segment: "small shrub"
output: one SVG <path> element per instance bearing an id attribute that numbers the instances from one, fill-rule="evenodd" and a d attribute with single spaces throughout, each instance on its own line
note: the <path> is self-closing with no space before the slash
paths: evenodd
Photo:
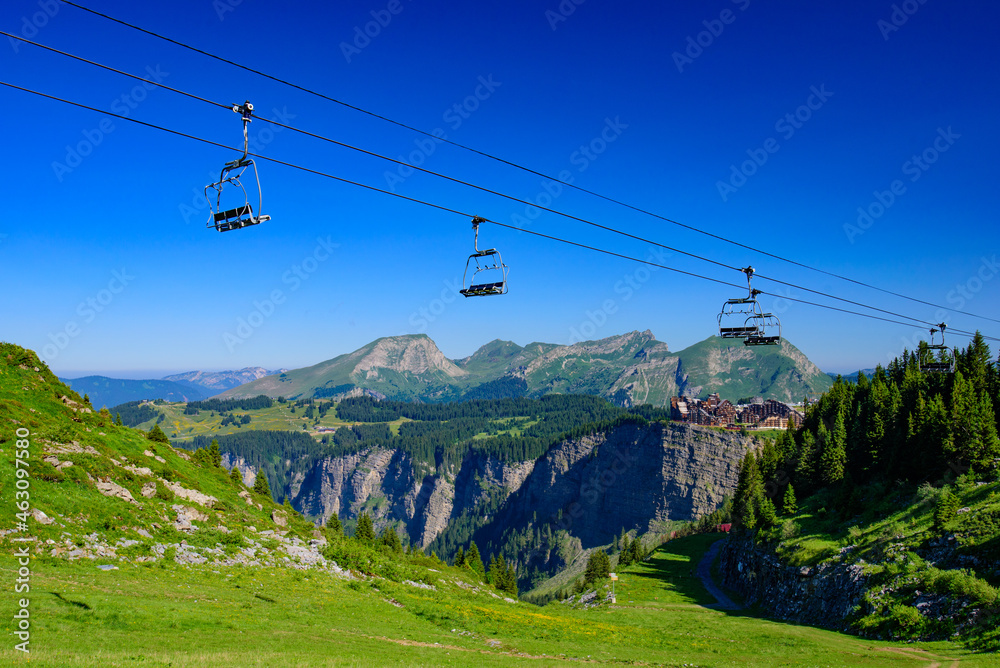
<path id="1" fill-rule="evenodd" d="M 788 540 L 798 537 L 801 533 L 801 528 L 799 524 L 793 520 L 787 520 L 781 524 L 781 540 Z"/>
<path id="2" fill-rule="evenodd" d="M 157 482 L 156 485 L 156 490 L 155 497 L 161 500 L 168 502 L 172 501 L 176 498 L 174 492 L 161 483 Z"/>
<path id="3" fill-rule="evenodd" d="M 976 577 L 972 571 L 966 569 L 946 570 L 933 569 L 928 575 L 927 582 L 930 589 L 936 593 L 948 595 L 952 597 L 966 597 L 981 605 L 991 605 L 998 600 L 998 591 L 983 580 Z"/>

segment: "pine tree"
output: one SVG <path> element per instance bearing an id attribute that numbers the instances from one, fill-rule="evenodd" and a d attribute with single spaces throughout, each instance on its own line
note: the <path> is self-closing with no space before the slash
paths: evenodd
<path id="1" fill-rule="evenodd" d="M 958 510 L 960 505 L 960 499 L 952 492 L 950 488 L 945 487 L 938 499 L 935 509 L 933 523 L 934 529 L 939 532 L 944 531 L 944 525 L 956 516 Z"/>
<path id="2" fill-rule="evenodd" d="M 254 485 L 252 489 L 254 493 L 262 496 L 271 497 L 271 492 L 268 480 L 263 470 L 259 470 L 256 475 Z"/>
<path id="3" fill-rule="evenodd" d="M 86 394 L 86 392 L 83 398 L 85 404 L 90 405 L 90 401 L 89 394 Z"/>
<path id="4" fill-rule="evenodd" d="M 774 505 L 770 498 L 764 495 L 761 499 L 759 510 L 759 519 L 760 525 L 764 528 L 769 528 L 773 526 L 777 523 L 777 513 Z"/>
<path id="5" fill-rule="evenodd" d="M 977 471 L 985 471 L 993 467 L 993 460 L 1000 456 L 1000 447 L 991 400 L 984 394 L 976 395 L 973 383 L 965 378 L 961 371 L 955 371 L 954 378 L 951 417 L 952 438 L 950 442 L 945 444 L 945 452 L 950 455 L 970 464 Z"/>
<path id="6" fill-rule="evenodd" d="M 601 549 L 596 549 L 590 554 L 585 571 L 585 583 L 592 584 L 602 579 L 607 578 L 610 571 L 610 561 L 607 554 Z"/>
<path id="7" fill-rule="evenodd" d="M 367 512 L 363 512 L 358 519 L 354 534 L 354 537 L 358 540 L 369 544 L 375 541 L 375 534 L 372 520 Z"/>
<path id="8" fill-rule="evenodd" d="M 222 459 L 219 444 L 217 440 L 213 438 L 208 451 L 210 464 L 214 467 L 221 468 L 221 463 Z"/>
<path id="9" fill-rule="evenodd" d="M 466 555 L 466 564 L 481 577 L 485 577 L 486 571 L 479 551 L 475 542 L 473 540 Z"/>
<path id="10" fill-rule="evenodd" d="M 645 552 L 642 546 L 641 541 L 638 536 L 629 544 L 628 553 L 628 560 L 630 564 L 641 562 L 645 556 Z"/>
<path id="11" fill-rule="evenodd" d="M 507 565 L 505 581 L 503 591 L 514 597 L 519 596 L 519 591 L 517 583 L 517 577 L 515 569 L 512 563 L 508 563 Z"/>
<path id="12" fill-rule="evenodd" d="M 619 567 L 625 567 L 631 565 L 633 562 L 633 554 L 632 547 L 628 535 L 623 532 L 620 544 L 621 546 L 621 550 L 619 556 Z"/>
<path id="13" fill-rule="evenodd" d="M 390 549 L 393 553 L 400 554 L 403 552 L 403 547 L 398 534 L 393 526 L 387 526 L 384 530 L 382 535 L 379 540 L 379 544 L 385 546 Z"/>
<path id="14" fill-rule="evenodd" d="M 803 429 L 802 440 L 795 468 L 795 479 L 802 487 L 808 489 L 814 489 L 816 469 L 818 465 L 818 457 L 816 453 L 816 442 L 812 432 Z"/>
<path id="15" fill-rule="evenodd" d="M 243 477 L 238 466 L 234 465 L 230 473 L 230 479 L 234 485 L 241 486 L 243 482 Z"/>
<path id="16" fill-rule="evenodd" d="M 343 527 L 338 515 L 334 512 L 329 518 L 326 523 L 326 528 L 336 536 L 340 536 L 343 535 Z"/>
<path id="17" fill-rule="evenodd" d="M 797 512 L 797 503 L 793 487 L 790 483 L 786 488 L 782 502 L 783 513 L 790 516 Z"/>
<path id="18" fill-rule="evenodd" d="M 166 435 L 160 428 L 158 424 L 154 424 L 147 434 L 147 439 L 157 442 L 168 444 L 170 443 L 169 439 Z"/>
<path id="19" fill-rule="evenodd" d="M 763 494 L 763 485 L 753 452 L 748 451 L 741 463 L 739 475 L 734 501 L 734 512 L 738 525 L 749 530 L 754 529 L 758 524 L 758 515 L 757 511 Z"/>
<path id="20" fill-rule="evenodd" d="M 838 412 L 833 432 L 825 440 L 820 459 L 820 477 L 823 485 L 833 485 L 844 478 L 846 459 L 846 442 L 847 438 L 845 425 L 842 413 Z"/>
<path id="21" fill-rule="evenodd" d="M 123 423 L 120 413 L 116 413 L 116 418 L 114 424 L 117 426 L 124 426 Z"/>
<path id="22" fill-rule="evenodd" d="M 456 567 L 462 567 L 466 565 L 466 558 L 465 553 L 462 546 L 459 546 L 455 556 L 453 565 Z"/>

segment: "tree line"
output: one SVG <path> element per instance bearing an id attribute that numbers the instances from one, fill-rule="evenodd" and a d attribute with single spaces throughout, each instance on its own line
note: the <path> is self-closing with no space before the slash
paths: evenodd
<path id="1" fill-rule="evenodd" d="M 774 525 L 780 512 L 787 512 L 802 498 L 825 488 L 839 493 L 837 507 L 846 515 L 858 511 L 860 488 L 873 483 L 898 481 L 937 483 L 955 472 L 969 472 L 980 477 L 1000 470 L 1000 361 L 993 363 L 991 351 L 978 331 L 968 346 L 938 359 L 955 362 L 955 373 L 927 373 L 920 367 L 933 359 L 924 343 L 915 352 L 905 351 L 885 368 L 878 366 L 870 379 L 861 373 L 856 384 L 838 377 L 831 389 L 808 410 L 801 430 L 784 432 L 772 443 L 768 443 L 755 455 L 752 451 L 744 458 L 733 503 L 736 523 L 748 528 Z"/>
<path id="2" fill-rule="evenodd" d="M 236 410 L 257 410 L 271 408 L 274 402 L 272 398 L 265 395 L 260 395 L 252 398 L 224 399 L 219 399 L 215 398 L 201 401 L 196 401 L 188 402 L 185 410 L 185 414 L 196 414 L 202 410 L 220 412 L 230 412 Z"/>

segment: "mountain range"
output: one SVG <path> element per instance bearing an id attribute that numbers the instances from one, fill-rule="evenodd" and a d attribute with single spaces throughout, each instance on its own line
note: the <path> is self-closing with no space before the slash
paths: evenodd
<path id="1" fill-rule="evenodd" d="M 263 395 L 292 398 L 342 398 L 364 395 L 395 400 L 433 402 L 479 398 L 536 397 L 551 393 L 592 394 L 624 406 L 643 404 L 666 406 L 672 396 L 702 397 L 714 391 L 730 401 L 755 395 L 790 402 L 827 390 L 833 381 L 786 339 L 776 346 L 749 347 L 713 336 L 674 354 L 648 330 L 568 345 L 533 342 L 523 347 L 509 341 L 495 340 L 484 345 L 469 357 L 453 360 L 446 357 L 428 336 L 421 334 L 380 338 L 354 351 L 308 367 L 267 376 L 222 392 L 223 399 Z"/>
<path id="2" fill-rule="evenodd" d="M 81 395 L 87 394 L 95 409 L 104 406 L 109 408 L 131 401 L 161 399 L 172 402 L 186 402 L 202 400 L 229 389 L 271 374 L 282 373 L 285 369 L 271 371 L 260 367 L 248 367 L 240 370 L 214 372 L 194 371 L 167 376 L 162 379 L 150 379 L 140 380 L 112 378 L 103 376 L 87 376 L 75 379 L 59 378 Z"/>

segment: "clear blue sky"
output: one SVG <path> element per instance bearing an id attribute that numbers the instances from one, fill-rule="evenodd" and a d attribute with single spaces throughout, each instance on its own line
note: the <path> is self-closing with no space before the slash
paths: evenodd
<path id="1" fill-rule="evenodd" d="M 565 1 L 450 3 L 395 2 L 281 3 L 259 0 L 181 0 L 165 3 L 84 0 L 82 4 L 375 112 L 550 174 L 568 171 L 575 183 L 733 240 L 928 301 L 1000 318 L 996 183 L 998 58 L 995 2 L 893 2 L 719 0 L 703 3 Z M 2 87 L 4 218 L 0 225 L 3 339 L 35 349 L 63 376 L 93 372 L 132 377 L 186 370 L 305 366 L 355 349 L 380 336 L 426 332 L 449 357 L 463 357 L 493 338 L 560 343 L 647 328 L 677 351 L 714 333 L 721 302 L 738 290 L 487 225 L 480 245 L 498 247 L 510 268 L 510 293 L 504 297 L 464 299 L 454 291 L 473 243 L 468 219 L 259 160 L 267 224 L 223 234 L 207 229 L 201 189 L 234 153 Z M 419 135 L 106 21 L 55 0 L 8 0 L 2 29 L 131 72 L 151 72 L 168 85 L 224 103 L 252 100 L 259 114 L 394 157 L 421 152 Z M 234 146 L 241 140 L 238 115 L 159 89 L 143 90 L 136 82 L 2 37 L 1 79 Z M 731 246 L 568 189 L 554 197 L 552 207 L 726 263 L 922 319 L 938 321 L 936 311 Z M 765 297 L 762 306 L 781 315 L 785 336 L 825 370 L 846 371 L 881 363 L 920 337 L 920 327 L 888 324 Z M 262 154 L 383 187 L 396 166 L 270 126 L 258 119 L 250 128 Z M 533 201 L 547 191 L 540 178 L 443 144 L 416 156 L 427 167 Z M 526 207 L 418 173 L 392 185 L 397 192 L 508 223 Z M 531 219 L 529 228 L 634 256 L 651 257 L 652 247 L 546 213 Z M 675 254 L 661 256 L 670 266 L 740 284 L 743 275 Z M 1000 336 L 999 324 L 950 313 L 950 326 Z M 758 288 L 790 294 L 786 288 L 760 280 Z M 875 214 L 858 227 L 859 206 Z M 827 301 L 792 288 L 790 296 Z"/>

